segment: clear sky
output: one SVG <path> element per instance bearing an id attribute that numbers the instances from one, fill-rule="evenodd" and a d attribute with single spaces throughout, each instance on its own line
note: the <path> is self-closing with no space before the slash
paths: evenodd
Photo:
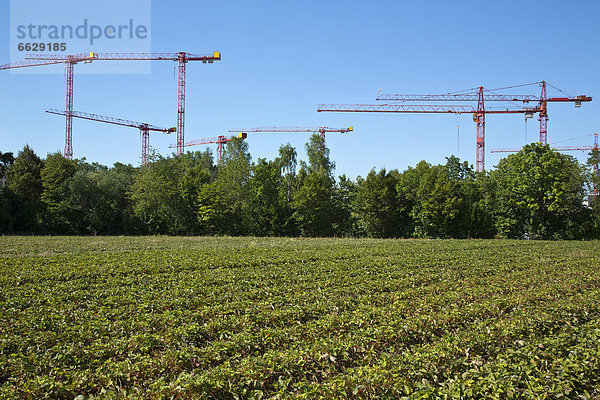
<path id="1" fill-rule="evenodd" d="M 598 75 L 600 68 L 600 4 L 596 1 L 557 1 L 535 2 L 513 1 L 284 1 L 202 1 L 152 0 L 152 51 L 204 53 L 221 50 L 223 60 L 212 65 L 191 62 L 188 67 L 186 119 L 186 140 L 226 134 L 229 129 L 262 126 L 355 126 L 352 135 L 330 134 L 326 139 L 339 174 L 366 175 L 371 168 L 404 169 L 423 160 L 440 164 L 452 153 L 473 164 L 475 160 L 475 127 L 470 115 L 441 115 L 316 113 L 318 103 L 374 103 L 379 89 L 386 93 L 431 94 L 451 92 L 478 86 L 494 88 L 544 80 L 572 94 L 600 95 Z M 65 74 L 17 75 L 0 70 L 0 121 L 0 151 L 18 152 L 27 142 L 41 156 L 64 148 L 64 118 L 43 113 L 46 108 L 65 109 Z M 153 62 L 150 74 L 108 75 L 81 74 L 75 76 L 74 109 L 166 126 L 176 125 L 177 87 L 173 62 Z M 140 139 L 138 130 L 75 119 L 73 131 L 75 157 L 110 165 L 117 161 L 139 165 Z M 551 104 L 549 108 L 549 143 L 586 135 L 600 130 L 600 97 L 576 110 L 572 104 Z M 486 167 L 491 169 L 501 157 L 488 151 L 500 147 L 517 147 L 538 138 L 538 118 L 524 122 L 522 115 L 492 116 L 486 118 Z M 253 157 L 275 158 L 280 144 L 292 143 L 303 159 L 306 134 L 253 134 L 247 139 Z M 0 64 L 10 60 L 9 23 L 9 0 L 0 0 L 0 36 Z M 168 146 L 176 141 L 174 135 L 151 134 L 150 145 L 164 156 L 172 151 Z M 561 144 L 592 144 L 592 136 Z M 538 87 L 525 88 L 522 94 L 539 94 Z M 571 153 L 584 160 L 583 152 Z"/>

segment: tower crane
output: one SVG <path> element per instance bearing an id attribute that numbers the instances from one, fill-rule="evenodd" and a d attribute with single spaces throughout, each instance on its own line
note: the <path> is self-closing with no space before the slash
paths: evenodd
<path id="1" fill-rule="evenodd" d="M 66 55 L 56 59 L 50 59 L 28 60 L 0 65 L 0 70 L 9 69 L 29 67 L 50 65 L 64 63 L 66 70 L 66 110 L 64 115 L 66 116 L 65 141 L 65 145 L 63 154 L 66 159 L 73 159 L 72 129 L 73 95 L 73 77 L 74 65 L 80 62 L 91 62 L 91 58 L 89 54 L 78 54 L 76 55 Z"/>
<path id="2" fill-rule="evenodd" d="M 0 70 L 27 67 L 42 66 L 63 63 L 66 68 L 66 120 L 64 158 L 72 159 L 73 155 L 72 132 L 73 88 L 74 65 L 78 63 L 90 63 L 94 61 L 174 61 L 178 62 L 178 99 L 177 122 L 177 154 L 183 153 L 185 114 L 185 94 L 186 66 L 188 61 L 200 61 L 204 63 L 212 63 L 221 59 L 221 53 L 216 51 L 211 54 L 205 55 L 192 54 L 184 52 L 170 53 L 96 53 L 68 55 L 34 54 L 28 54 L 25 61 L 0 65 Z"/>
<path id="3" fill-rule="evenodd" d="M 593 146 L 551 146 L 552 149 L 558 151 L 586 151 L 599 152 L 600 150 L 598 138 L 598 133 L 594 133 L 594 142 Z M 518 152 L 522 149 L 510 148 L 500 148 L 498 149 L 492 149 L 490 153 L 503 153 L 501 152 L 512 153 Z M 599 168 L 597 160 L 592 166 L 594 176 L 598 175 Z M 593 196 L 597 196 L 599 192 L 596 183 L 594 183 L 592 194 Z"/>
<path id="4" fill-rule="evenodd" d="M 175 127 L 169 128 L 162 128 L 142 122 L 138 122 L 88 113 L 75 111 L 71 111 L 69 114 L 73 117 L 106 123 L 123 126 L 131 127 L 139 129 L 141 134 L 142 142 L 141 164 L 146 166 L 149 147 L 149 131 L 161 132 L 167 134 L 177 131 Z M 67 111 L 49 109 L 45 112 L 58 115 L 68 115 Z"/>
<path id="5" fill-rule="evenodd" d="M 481 86 L 478 96 L 478 103 L 477 107 L 469 105 L 411 104 L 319 104 L 317 112 L 324 112 L 330 111 L 337 112 L 373 112 L 396 113 L 451 113 L 456 114 L 469 113 L 473 113 L 473 118 L 477 125 L 476 136 L 476 170 L 481 173 L 485 168 L 485 114 L 498 114 L 521 113 L 528 117 L 539 111 L 538 107 L 528 107 L 517 109 L 501 109 L 497 110 L 485 109 L 484 104 L 483 89 Z"/>
<path id="6" fill-rule="evenodd" d="M 217 145 L 217 153 L 216 151 L 217 159 L 217 165 L 221 162 L 224 145 L 228 142 L 235 138 L 239 138 L 243 140 L 247 138 L 247 133 L 239 133 L 238 136 L 233 136 L 229 137 L 221 135 L 215 137 L 198 139 L 186 142 L 182 145 L 185 147 L 199 145 L 211 144 L 216 143 Z M 176 148 L 177 144 L 173 144 L 168 147 L 172 148 Z"/>
<path id="7" fill-rule="evenodd" d="M 325 139 L 325 134 L 337 132 L 338 133 L 348 133 L 353 131 L 353 127 L 339 129 L 327 127 L 261 127 L 257 128 L 245 129 L 237 130 L 230 130 L 230 132 L 240 132 L 253 133 L 257 132 L 270 133 L 319 133 L 322 138 Z"/>
<path id="8" fill-rule="evenodd" d="M 322 139 L 322 143 L 320 147 L 321 154 L 325 151 L 324 147 L 325 135 L 328 133 L 348 133 L 353 131 L 353 127 L 343 128 L 339 129 L 327 127 L 260 127 L 258 128 L 253 128 L 245 130 L 230 130 L 230 132 L 241 132 L 239 131 L 250 133 L 318 133 Z"/>
<path id="9" fill-rule="evenodd" d="M 541 92 L 539 96 L 531 95 L 519 95 L 487 93 L 488 89 L 483 96 L 485 102 L 516 102 L 527 103 L 534 102 L 538 103 L 540 128 L 540 143 L 547 144 L 547 123 L 548 117 L 547 104 L 555 102 L 573 102 L 577 108 L 581 106 L 582 102 L 588 102 L 593 101 L 591 97 L 584 95 L 561 97 L 547 97 L 547 93 L 546 86 L 552 86 L 545 81 L 530 84 L 501 88 L 492 90 L 491 92 L 518 87 L 540 84 Z M 382 94 L 378 94 L 377 100 L 384 101 L 404 102 L 409 101 L 478 101 L 480 93 L 461 93 L 459 94 L 425 95 Z M 482 91 L 482 86 L 478 91 Z"/>
<path id="10" fill-rule="evenodd" d="M 527 118 L 531 118 L 536 113 L 540 113 L 540 142 L 546 143 L 547 137 L 547 102 L 574 102 L 576 107 L 580 106 L 582 102 L 588 102 L 593 98 L 583 95 L 574 97 L 550 98 L 546 97 L 546 81 L 538 82 L 542 89 L 540 96 L 526 95 L 509 95 L 489 94 L 485 93 L 483 86 L 478 87 L 476 93 L 429 95 L 404 95 L 400 94 L 384 95 L 378 95 L 377 100 L 400 102 L 422 101 L 426 104 L 319 104 L 317 112 L 376 112 L 399 113 L 472 113 L 476 128 L 476 170 L 480 172 L 485 170 L 485 114 L 499 114 L 522 113 Z M 519 102 L 525 104 L 536 101 L 537 105 L 532 107 L 495 109 L 486 108 L 484 103 L 489 101 L 494 102 Z M 465 101 L 477 101 L 477 106 L 465 105 L 429 104 L 433 101 L 442 102 Z M 494 89 L 496 90 L 507 89 L 513 87 Z"/>

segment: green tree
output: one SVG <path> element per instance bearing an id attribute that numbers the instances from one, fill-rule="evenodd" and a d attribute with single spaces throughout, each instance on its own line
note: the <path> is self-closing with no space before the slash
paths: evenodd
<path id="1" fill-rule="evenodd" d="M 0 186 L 4 186 L 4 182 L 6 178 L 6 174 L 9 168 L 11 167 L 14 162 L 14 158 L 13 153 L 9 152 L 8 153 L 4 153 L 0 152 Z"/>
<path id="2" fill-rule="evenodd" d="M 281 189 L 283 196 L 288 203 L 292 202 L 294 193 L 297 189 L 297 178 L 296 174 L 297 162 L 297 154 L 295 149 L 289 144 L 280 146 L 279 155 L 276 160 L 277 163 L 280 169 L 280 174 L 283 178 Z"/>
<path id="3" fill-rule="evenodd" d="M 198 196 L 202 188 L 214 180 L 216 173 L 216 168 L 213 163 L 212 153 L 208 149 L 203 152 L 188 153 L 175 159 L 178 171 L 177 184 L 177 191 L 180 201 L 177 213 L 179 221 L 176 225 L 181 227 L 178 232 L 178 234 L 184 233 L 193 234 L 201 233 L 201 226 L 197 218 L 198 200 Z"/>
<path id="4" fill-rule="evenodd" d="M 299 186 L 293 198 L 294 217 L 298 224 L 301 234 L 305 236 L 330 236 L 336 233 L 336 225 L 345 222 L 340 220 L 337 206 L 335 188 L 335 180 L 333 176 L 335 165 L 329 158 L 329 150 L 325 144 L 324 138 L 317 134 L 313 134 L 306 145 L 306 151 L 309 160 L 308 164 L 301 162 L 301 167 L 297 177 Z"/>
<path id="5" fill-rule="evenodd" d="M 12 152 L 4 153 L 0 152 L 0 234 L 13 232 L 14 228 L 13 203 L 10 193 L 6 187 L 5 189 L 6 175 L 8 170 L 14 162 L 14 157 Z"/>
<path id="6" fill-rule="evenodd" d="M 30 147 L 26 145 L 17 155 L 12 165 L 7 169 L 6 176 L 7 180 L 6 187 L 5 206 L 11 210 L 14 231 L 19 232 L 36 232 L 39 228 L 42 209 L 41 198 L 42 190 L 41 171 L 43 164 L 41 160 Z"/>
<path id="7" fill-rule="evenodd" d="M 77 230 L 82 233 L 91 234 L 125 234 L 138 232 L 139 227 L 133 213 L 133 208 L 129 196 L 132 187 L 135 170 L 131 165 L 116 163 L 113 168 L 99 167 L 88 168 L 87 166 L 80 167 L 71 182 L 71 205 L 81 217 L 78 221 Z"/>
<path id="8" fill-rule="evenodd" d="M 248 223 L 249 234 L 258 236 L 277 235 L 281 230 L 281 226 L 285 225 L 283 203 L 284 205 L 283 192 L 279 190 L 283 182 L 281 174 L 281 169 L 277 161 L 273 161 L 269 162 L 264 159 L 259 159 L 253 170 L 252 178 L 250 182 L 248 205 L 250 216 Z"/>
<path id="9" fill-rule="evenodd" d="M 295 217 L 298 222 L 302 236 L 319 237 L 332 236 L 335 232 L 334 223 L 337 222 L 336 216 L 337 212 L 334 205 L 334 181 L 323 168 L 318 170 L 310 172 L 304 179 L 303 183 L 296 194 L 294 201 Z"/>
<path id="10" fill-rule="evenodd" d="M 365 233 L 361 229 L 358 223 L 359 214 L 356 210 L 358 186 L 355 182 L 351 180 L 344 174 L 339 177 L 335 189 L 335 201 L 339 216 L 336 222 L 336 233 L 341 236 L 348 237 L 357 237 Z"/>
<path id="11" fill-rule="evenodd" d="M 196 215 L 198 204 L 198 195 L 205 184 L 209 183 L 213 174 L 212 157 L 209 152 L 197 153 L 189 152 L 179 156 L 171 157 L 154 156 L 146 165 L 139 168 L 135 176 L 130 195 L 135 215 L 141 221 L 147 232 L 151 233 L 176 234 L 196 234 L 201 232 Z"/>
<path id="12" fill-rule="evenodd" d="M 278 236 L 295 236 L 299 235 L 299 230 L 297 222 L 294 217 L 293 200 L 298 189 L 299 181 L 296 173 L 297 163 L 297 154 L 295 148 L 288 144 L 280 146 L 279 154 L 275 161 L 280 169 L 279 173 L 281 177 L 281 183 L 279 187 L 279 196 L 280 206 L 278 210 L 279 214 L 277 218 L 278 222 L 275 228 L 274 234 Z"/>
<path id="13" fill-rule="evenodd" d="M 241 235 L 246 234 L 249 230 L 251 211 L 249 205 L 251 176 L 253 167 L 247 143 L 240 138 L 236 138 L 228 142 L 224 150 L 221 162 L 218 166 L 215 180 L 209 184 L 203 186 L 197 196 L 197 218 L 205 232 L 216 234 Z"/>
<path id="14" fill-rule="evenodd" d="M 416 192 L 418 200 L 412 212 L 416 225 L 415 232 L 417 236 L 424 237 L 452 237 L 452 229 L 457 222 L 461 199 L 459 198 L 456 186 L 451 180 L 446 170 L 441 165 L 431 166 L 428 170 L 421 178 Z"/>
<path id="15" fill-rule="evenodd" d="M 172 167 L 172 162 L 167 158 L 156 156 L 139 169 L 135 175 L 130 195 L 131 200 L 134 205 L 134 213 L 140 220 L 145 228 L 146 232 L 153 234 L 165 234 L 169 232 L 172 219 L 172 209 L 170 206 L 173 200 L 176 196 L 173 179 L 175 172 Z"/>
<path id="16" fill-rule="evenodd" d="M 306 151 L 308 158 L 308 164 L 302 163 L 309 172 L 315 172 L 321 170 L 332 176 L 335 169 L 335 163 L 330 158 L 330 151 L 325 142 L 325 138 L 317 133 L 310 136 L 309 141 L 306 145 Z"/>
<path id="17" fill-rule="evenodd" d="M 414 225 L 413 234 L 418 237 L 461 238 L 493 236 L 493 225 L 491 221 L 491 216 L 487 211 L 484 194 L 483 175 L 476 174 L 467 162 L 462 162 L 456 157 L 452 156 L 447 159 L 446 164 L 433 166 L 422 160 L 415 168 L 410 168 L 401 175 L 398 191 L 400 203 L 406 205 L 406 209 L 410 209 L 410 216 Z"/>
<path id="18" fill-rule="evenodd" d="M 357 183 L 357 191 L 354 208 L 358 216 L 358 222 L 361 229 L 367 236 L 374 237 L 396 237 L 401 236 L 402 210 L 397 191 L 397 180 L 395 175 L 388 173 L 383 168 L 378 174 L 373 168 L 365 179 L 359 177 Z"/>
<path id="19" fill-rule="evenodd" d="M 10 196 L 10 192 L 6 189 L 0 186 L 0 234 L 10 233 L 14 232 L 14 223 L 15 223 L 13 215 L 13 202 Z"/>
<path id="20" fill-rule="evenodd" d="M 457 217 L 454 223 L 449 230 L 450 236 L 456 238 L 493 238 L 496 232 L 493 222 L 492 214 L 487 206 L 485 195 L 487 176 L 485 173 L 476 173 L 473 169 L 466 161 L 461 162 L 460 159 L 454 156 L 449 156 L 444 167 L 448 174 L 448 178 L 453 184 L 453 188 L 459 199 L 457 206 Z"/>
<path id="21" fill-rule="evenodd" d="M 600 190 L 600 149 L 594 149 L 588 154 L 587 165 L 591 170 L 590 179 L 590 185 L 593 189 Z M 596 201 L 596 205 L 600 205 L 598 202 L 598 192 L 594 199 Z"/>
<path id="22" fill-rule="evenodd" d="M 589 204 L 592 209 L 590 220 L 591 220 L 591 225 L 589 235 L 588 237 L 597 239 L 600 238 L 600 195 L 598 192 L 600 189 L 600 169 L 598 168 L 600 164 L 600 150 L 594 148 L 588 155 L 587 165 L 591 170 L 589 178 L 590 182 L 591 194 L 589 197 Z"/>
<path id="23" fill-rule="evenodd" d="M 573 157 L 559 153 L 542 144 L 531 144 L 526 146 L 518 153 L 501 160 L 496 169 L 490 175 L 494 188 L 492 201 L 497 229 L 502 236 L 512 238 L 520 238 L 526 235 L 533 239 L 574 238 L 583 237 L 581 221 L 584 217 L 585 210 L 582 204 L 584 193 L 585 175 L 583 169 Z"/>
<path id="24" fill-rule="evenodd" d="M 41 200 L 44 206 L 43 221 L 48 230 L 55 233 L 64 234 L 72 234 L 77 232 L 77 221 L 83 216 L 75 211 L 70 201 L 71 193 L 71 182 L 77 170 L 77 161 L 66 159 L 63 155 L 57 152 L 49 155 L 46 159 L 41 174 L 41 178 L 43 189 L 41 196 Z"/>

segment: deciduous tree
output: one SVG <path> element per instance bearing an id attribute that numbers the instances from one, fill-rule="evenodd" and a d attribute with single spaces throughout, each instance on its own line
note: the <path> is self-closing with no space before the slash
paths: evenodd
<path id="1" fill-rule="evenodd" d="M 584 208 L 582 204 L 584 193 L 585 178 L 583 169 L 572 156 L 562 154 L 540 144 L 531 144 L 526 146 L 518 153 L 501 160 L 496 169 L 490 174 L 495 186 L 493 203 L 496 225 L 499 233 L 505 237 L 520 238 L 525 235 L 533 239 L 574 238 L 583 236 L 580 223 Z"/>
<path id="2" fill-rule="evenodd" d="M 6 187 L 10 200 L 15 232 L 34 232 L 38 231 L 41 218 L 42 206 L 40 199 L 42 192 L 41 170 L 43 165 L 42 161 L 27 144 L 17 155 L 12 166 L 9 167 L 6 173 L 7 180 Z"/>
<path id="3" fill-rule="evenodd" d="M 378 174 L 373 168 L 369 173 L 366 178 L 359 178 L 357 182 L 357 190 L 354 204 L 354 208 L 358 217 L 358 222 L 361 229 L 367 236 L 374 237 L 399 237 L 401 233 L 402 213 L 403 209 L 399 202 L 398 194 L 396 189 L 398 182 L 392 174 L 383 169 L 378 172 Z"/>
<path id="4" fill-rule="evenodd" d="M 82 217 L 72 205 L 70 200 L 71 194 L 71 185 L 72 179 L 77 170 L 77 161 L 66 159 L 63 155 L 57 152 L 49 155 L 46 159 L 41 174 L 41 178 L 43 189 L 41 196 L 41 200 L 44 206 L 43 221 L 47 229 L 52 232 L 62 234 L 72 234 L 77 232 L 76 228 L 78 220 Z"/>
<path id="5" fill-rule="evenodd" d="M 248 232 L 249 218 L 251 214 L 249 203 L 250 184 L 252 169 L 252 163 L 247 144 L 242 139 L 236 138 L 226 144 L 221 162 L 218 166 L 215 180 L 209 184 L 202 187 L 197 196 L 197 217 L 203 229 L 207 232 L 213 234 L 243 235 Z"/>

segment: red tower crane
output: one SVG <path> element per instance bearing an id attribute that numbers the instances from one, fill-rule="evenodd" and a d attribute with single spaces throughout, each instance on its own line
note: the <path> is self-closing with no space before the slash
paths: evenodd
<path id="1" fill-rule="evenodd" d="M 224 145 L 228 142 L 235 138 L 241 138 L 242 140 L 247 138 L 247 133 L 239 133 L 239 136 L 233 136 L 229 137 L 221 135 L 216 137 L 208 138 L 197 139 L 183 143 L 184 147 L 199 145 L 211 144 L 216 143 L 217 145 L 217 163 L 221 162 Z M 175 148 L 179 145 L 173 144 L 168 147 Z"/>
<path id="2" fill-rule="evenodd" d="M 598 133 L 594 133 L 594 142 L 593 146 L 551 146 L 552 149 L 558 151 L 592 151 L 599 152 L 600 150 L 598 138 Z M 522 149 L 510 148 L 500 148 L 498 149 L 492 149 L 490 153 L 495 153 L 508 152 L 513 153 L 518 152 Z M 599 168 L 597 161 L 592 167 L 594 176 L 597 175 Z M 597 196 L 598 194 L 598 187 L 594 184 L 592 195 Z"/>
<path id="3" fill-rule="evenodd" d="M 253 128 L 245 130 L 230 130 L 230 132 L 241 132 L 239 131 L 250 133 L 318 133 L 322 139 L 324 143 L 325 139 L 325 135 L 328 133 L 348 133 L 353 131 L 353 127 L 343 128 L 339 129 L 327 127 L 261 127 L 257 128 Z M 321 152 L 325 151 L 324 150 L 324 145 L 323 143 L 320 147 Z"/>
<path id="4" fill-rule="evenodd" d="M 204 63 L 212 63 L 222 58 L 220 52 L 214 52 L 210 55 L 197 55 L 184 52 L 172 53 L 92 53 L 87 54 L 65 55 L 33 54 L 28 54 L 25 61 L 0 65 L 0 70 L 5 69 L 39 66 L 64 63 L 66 67 L 67 86 L 66 91 L 66 121 L 64 157 L 71 159 L 73 155 L 72 132 L 73 86 L 74 65 L 80 62 L 88 63 L 101 60 L 108 61 L 147 61 L 160 60 L 177 61 L 179 74 L 178 81 L 177 140 L 177 154 L 181 154 L 183 150 L 185 117 L 185 94 L 186 64 L 190 61 L 200 61 Z"/>
<path id="5" fill-rule="evenodd" d="M 528 95 L 517 95 L 488 93 L 482 94 L 486 103 L 491 101 L 514 102 L 520 102 L 524 103 L 537 102 L 540 114 L 539 118 L 540 126 L 540 143 L 547 144 L 547 122 L 548 118 L 547 107 L 547 103 L 552 102 L 570 102 L 575 103 L 575 107 L 580 107 L 582 102 L 588 102 L 593 101 L 591 97 L 584 95 L 564 97 L 547 97 L 546 90 L 547 82 L 543 81 L 525 85 L 514 86 L 519 87 L 539 84 L 541 88 L 540 96 Z M 379 94 L 376 100 L 391 101 L 445 101 L 479 101 L 483 87 L 479 87 L 479 93 L 446 94 L 440 95 L 413 95 L 391 94 Z M 514 87 L 507 87 L 507 88 L 494 89 L 493 91 L 509 89 Z"/>
<path id="6" fill-rule="evenodd" d="M 477 107 L 470 105 L 451 105 L 429 104 L 418 105 L 414 104 L 409 105 L 403 104 L 322 104 L 318 106 L 318 112 L 330 111 L 339 112 L 373 112 L 396 113 L 451 113 L 455 114 L 472 113 L 477 126 L 476 153 L 476 170 L 480 172 L 485 169 L 485 114 L 499 114 L 520 113 L 525 114 L 527 118 L 540 110 L 536 107 L 529 107 L 517 109 L 485 109 L 484 103 L 483 88 L 481 87 L 478 94 L 478 103 Z"/>
<path id="7" fill-rule="evenodd" d="M 72 159 L 73 157 L 72 134 L 72 116 L 71 114 L 73 110 L 73 77 L 74 65 L 80 62 L 91 62 L 91 58 L 89 54 L 79 54 L 77 55 L 67 55 L 54 59 L 36 59 L 0 65 L 0 70 L 38 66 L 42 66 L 63 63 L 65 64 L 66 72 L 66 113 L 65 145 L 63 154 L 65 158 Z"/>
<path id="8" fill-rule="evenodd" d="M 464 101 L 477 101 L 477 107 L 468 105 L 450 105 L 432 104 L 420 105 L 390 104 L 377 105 L 361 104 L 320 104 L 317 111 L 352 112 L 391 112 L 414 113 L 459 113 L 472 112 L 476 125 L 476 171 L 483 171 L 485 167 L 485 114 L 525 113 L 526 118 L 532 117 L 534 113 L 540 113 L 540 142 L 546 143 L 547 107 L 547 102 L 575 102 L 575 106 L 579 107 L 582 102 L 592 101 L 592 97 L 582 96 L 559 98 L 546 98 L 546 82 L 542 81 L 534 84 L 539 83 L 542 89 L 540 96 L 528 95 L 506 95 L 485 93 L 484 88 L 480 86 L 475 93 L 431 95 L 414 95 L 392 94 L 388 95 L 382 94 L 378 95 L 377 100 L 404 102 L 421 101 L 425 102 L 436 101 L 441 102 Z M 485 102 L 520 102 L 526 104 L 530 102 L 538 102 L 537 106 L 518 109 L 502 109 L 494 110 L 485 108 Z M 508 88 L 495 89 L 495 90 L 508 89 Z"/>
<path id="9" fill-rule="evenodd" d="M 146 165 L 149 148 L 149 132 L 154 131 L 169 134 L 176 131 L 176 127 L 168 128 L 163 128 L 148 124 L 149 123 L 138 122 L 111 117 L 75 111 L 68 113 L 66 111 L 51 109 L 45 111 L 52 114 L 63 115 L 71 114 L 69 115 L 73 117 L 112 124 L 117 125 L 137 128 L 140 130 L 142 141 L 142 146 L 141 161 L 142 165 Z"/>

